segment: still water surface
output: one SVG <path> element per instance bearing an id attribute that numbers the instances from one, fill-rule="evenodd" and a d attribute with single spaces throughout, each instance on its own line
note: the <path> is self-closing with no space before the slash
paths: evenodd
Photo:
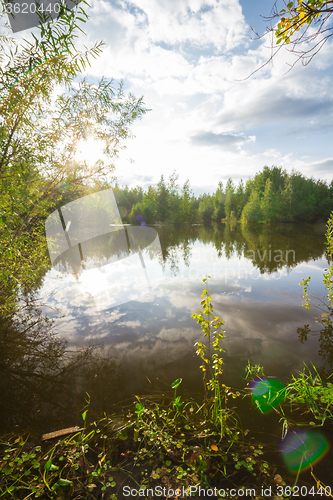
<path id="1" fill-rule="evenodd" d="M 34 294 L 44 305 L 39 308 L 31 306 L 32 316 L 20 317 L 20 325 L 6 324 L 8 341 L 5 354 L 8 374 L 1 381 L 1 431 L 17 428 L 29 428 L 41 433 L 80 424 L 80 408 L 84 407 L 86 391 L 92 396 L 90 414 L 96 416 L 112 411 L 114 403 L 131 399 L 134 394 L 153 394 L 157 391 L 169 391 L 171 383 L 182 376 L 182 391 L 192 394 L 202 393 L 202 379 L 194 344 L 202 339 L 201 330 L 190 315 L 200 308 L 200 296 L 203 288 L 202 279 L 209 274 L 215 313 L 225 320 L 224 364 L 223 383 L 236 388 L 244 388 L 246 384 L 244 369 L 248 361 L 265 366 L 265 373 L 286 382 L 289 376 L 311 362 L 329 372 L 333 370 L 332 341 L 323 337 L 314 318 L 320 312 L 302 307 L 302 289 L 299 284 L 304 277 L 312 276 L 310 288 L 317 297 L 322 298 L 325 291 L 321 276 L 328 264 L 325 252 L 325 227 L 286 225 L 272 228 L 242 228 L 191 226 L 156 226 L 162 252 L 155 248 L 141 249 L 150 280 L 155 283 L 134 300 L 114 305 L 112 295 L 98 276 L 82 285 L 83 270 L 73 269 L 69 263 L 50 269 Z M 95 252 L 97 267 L 108 252 L 108 238 L 99 241 L 91 255 Z M 245 427 L 257 426 L 259 421 L 242 409 Z M 97 302 L 103 295 L 108 299 L 101 308 Z"/>

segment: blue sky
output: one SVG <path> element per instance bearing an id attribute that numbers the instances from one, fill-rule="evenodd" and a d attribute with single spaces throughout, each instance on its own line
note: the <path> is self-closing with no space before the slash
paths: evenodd
<path id="1" fill-rule="evenodd" d="M 241 177 L 244 181 L 266 166 L 278 165 L 290 172 L 294 168 L 306 176 L 331 180 L 333 168 L 332 137 L 333 115 L 332 72 L 332 42 L 328 42 L 307 67 L 299 63 L 288 73 L 288 63 L 294 62 L 294 56 L 283 49 L 274 61 L 247 79 L 249 75 L 270 57 L 269 39 L 253 40 L 252 26 L 259 33 L 264 33 L 267 23 L 260 15 L 269 16 L 274 0 L 158 0 L 91 0 L 91 8 L 86 8 L 90 18 L 84 26 L 87 36 L 78 38 L 78 46 L 91 45 L 97 40 L 103 40 L 105 44 L 102 55 L 92 62 L 85 75 L 92 83 L 102 76 L 124 80 L 126 90 L 138 97 L 143 94 L 145 105 L 152 110 L 131 128 L 136 138 L 126 141 L 126 149 L 120 152 L 116 172 L 120 184 L 147 186 L 158 182 L 162 172 L 167 179 L 174 169 L 179 173 L 179 182 L 183 183 L 188 177 L 195 193 L 212 192 L 221 179 L 224 184 L 230 176 L 237 183 Z M 89 143 L 89 154 L 94 156 L 94 145 Z"/>

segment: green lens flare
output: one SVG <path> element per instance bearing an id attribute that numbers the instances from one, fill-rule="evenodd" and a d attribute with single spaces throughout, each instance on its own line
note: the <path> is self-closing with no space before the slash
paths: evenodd
<path id="1" fill-rule="evenodd" d="M 250 384 L 250 389 L 252 393 L 252 397 L 255 405 L 261 413 L 267 413 L 277 406 L 282 403 L 285 398 L 285 387 L 279 380 L 273 379 L 259 378 L 255 378 Z"/>
<path id="2" fill-rule="evenodd" d="M 303 471 L 314 465 L 316 463 L 326 454 L 329 449 L 329 445 L 325 437 L 319 431 L 291 431 L 286 435 L 285 439 L 280 442 L 280 450 L 287 468 L 292 472 Z"/>

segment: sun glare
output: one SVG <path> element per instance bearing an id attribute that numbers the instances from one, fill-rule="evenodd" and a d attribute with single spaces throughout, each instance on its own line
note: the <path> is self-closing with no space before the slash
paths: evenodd
<path id="1" fill-rule="evenodd" d="M 94 164 L 98 160 L 104 158 L 103 151 L 103 143 L 100 141 L 93 138 L 88 138 L 87 140 L 81 141 L 79 143 L 77 151 L 75 155 L 75 160 L 81 162 L 85 161 L 89 164 Z"/>
<path id="2" fill-rule="evenodd" d="M 108 279 L 110 271 L 104 267 L 102 272 L 99 268 L 95 269 L 92 269 L 82 274 L 81 278 L 81 282 L 83 286 L 89 293 L 93 295 L 104 290 L 107 290 L 109 287 Z"/>

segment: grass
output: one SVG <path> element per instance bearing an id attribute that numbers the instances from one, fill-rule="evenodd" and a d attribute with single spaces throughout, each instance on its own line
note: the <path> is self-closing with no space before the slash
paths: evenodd
<path id="1" fill-rule="evenodd" d="M 323 426 L 326 420 L 333 425 L 333 384 L 329 382 L 324 382 L 320 376 L 315 366 L 312 364 L 313 373 L 306 364 L 303 370 L 296 376 L 292 375 L 292 379 L 285 389 L 286 402 L 290 405 L 290 410 L 299 409 L 305 414 L 309 414 L 313 416 L 315 420 L 308 423 L 313 426 Z"/>

